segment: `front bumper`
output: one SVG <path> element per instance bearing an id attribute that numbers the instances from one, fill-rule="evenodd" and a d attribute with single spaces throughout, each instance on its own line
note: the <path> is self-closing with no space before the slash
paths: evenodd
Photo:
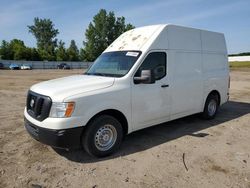
<path id="1" fill-rule="evenodd" d="M 24 124 L 27 131 L 33 138 L 40 142 L 53 147 L 67 149 L 79 148 L 81 145 L 81 137 L 83 129 L 83 125 L 82 127 L 71 128 L 67 129 L 49 129 L 40 127 L 35 125 L 29 121 L 25 118 L 24 119 Z"/>

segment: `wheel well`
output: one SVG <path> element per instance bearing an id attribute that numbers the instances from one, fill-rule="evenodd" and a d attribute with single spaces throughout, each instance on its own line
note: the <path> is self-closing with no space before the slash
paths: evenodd
<path id="1" fill-rule="evenodd" d="M 126 135 L 128 132 L 128 123 L 126 118 L 123 113 L 117 110 L 111 109 L 107 109 L 109 110 L 105 110 L 100 112 L 91 118 L 87 124 L 92 120 L 98 116 L 103 115 L 109 115 L 115 118 L 121 123 L 123 130 L 124 135 Z"/>
<path id="2" fill-rule="evenodd" d="M 218 97 L 218 103 L 220 106 L 220 102 L 221 100 L 220 93 L 216 90 L 214 90 L 210 92 L 208 96 L 211 95 L 217 95 Z"/>

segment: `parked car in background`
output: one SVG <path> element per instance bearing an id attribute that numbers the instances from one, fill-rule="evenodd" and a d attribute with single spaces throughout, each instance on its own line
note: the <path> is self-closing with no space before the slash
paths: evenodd
<path id="1" fill-rule="evenodd" d="M 0 69 L 4 69 L 4 67 L 3 63 L 0 63 Z"/>
<path id="2" fill-rule="evenodd" d="M 10 63 L 9 69 L 14 70 L 19 70 L 20 69 L 19 65 L 12 63 L 11 65 Z"/>
<path id="3" fill-rule="evenodd" d="M 22 70 L 31 70 L 32 68 L 32 66 L 28 64 L 22 64 L 21 67 Z"/>
<path id="4" fill-rule="evenodd" d="M 57 68 L 60 69 L 70 69 L 70 65 L 69 65 L 65 63 L 61 63 L 57 65 Z"/>

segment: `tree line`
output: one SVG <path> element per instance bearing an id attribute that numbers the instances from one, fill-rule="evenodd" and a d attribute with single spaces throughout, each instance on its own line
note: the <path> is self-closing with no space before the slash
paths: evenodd
<path id="1" fill-rule="evenodd" d="M 250 52 L 242 52 L 244 53 L 232 54 L 227 55 L 231 57 L 236 56 L 250 56 Z"/>
<path id="2" fill-rule="evenodd" d="M 55 47 L 49 47 L 48 49 L 34 48 L 27 47 L 22 40 L 16 39 L 14 39 L 9 42 L 3 40 L 0 47 L 0 53 L 1 59 L 8 60 L 18 60 L 39 61 L 79 61 L 80 59 L 79 55 L 79 51 L 76 45 L 74 40 L 71 40 L 70 46 L 66 49 L 64 46 L 64 42 L 60 41 L 59 42 Z"/>
<path id="3" fill-rule="evenodd" d="M 109 12 L 102 8 L 93 18 L 85 32 L 85 41 L 83 41 L 83 47 L 79 49 L 76 44 L 75 40 L 71 40 L 70 44 L 68 48 L 65 47 L 65 43 L 61 40 L 58 41 L 57 36 L 59 34 L 59 30 L 55 28 L 55 26 L 51 20 L 46 18 L 42 19 L 38 17 L 34 18 L 34 22 L 33 25 L 27 25 L 28 31 L 34 36 L 36 40 L 36 48 L 32 48 L 25 45 L 23 41 L 19 39 L 14 39 L 10 41 L 2 40 L 0 47 L 0 59 L 11 60 L 21 60 L 44 61 L 93 61 L 119 36 L 126 31 L 134 28 L 134 26 L 130 24 L 125 24 L 125 17 L 116 17 L 113 11 Z"/>

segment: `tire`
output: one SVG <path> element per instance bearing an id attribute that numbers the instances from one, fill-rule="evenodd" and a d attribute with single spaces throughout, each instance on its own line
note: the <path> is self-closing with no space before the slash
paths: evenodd
<path id="1" fill-rule="evenodd" d="M 86 152 L 91 155 L 97 157 L 104 157 L 109 155 L 113 153 L 120 147 L 123 137 L 123 131 L 121 123 L 118 120 L 111 116 L 107 115 L 102 115 L 95 118 L 88 124 L 86 129 L 83 134 L 81 141 L 83 147 Z"/>
<path id="2" fill-rule="evenodd" d="M 205 104 L 204 109 L 202 114 L 202 118 L 205 119 L 214 119 L 217 113 L 219 106 L 219 96 L 216 94 L 211 93 L 207 98 Z"/>

